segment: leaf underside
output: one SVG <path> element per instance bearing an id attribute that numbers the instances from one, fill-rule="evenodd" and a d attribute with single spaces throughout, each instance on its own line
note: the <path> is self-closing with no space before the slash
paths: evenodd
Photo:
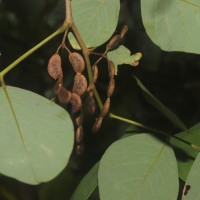
<path id="1" fill-rule="evenodd" d="M 107 149 L 100 162 L 99 171 L 98 175 L 100 196 L 102 200 L 108 200 L 113 199 L 117 200 L 144 199 L 152 200 L 159 199 L 165 200 L 172 199 L 176 199 L 178 194 L 178 176 L 176 160 L 173 151 L 169 146 L 148 134 L 139 134 L 122 139 L 114 143 Z"/>
<path id="2" fill-rule="evenodd" d="M 195 53 L 200 53 L 200 42 L 199 38 L 200 32 L 200 8 L 199 0 L 186 0 L 188 1 L 180 0 L 161 0 L 163 1 L 157 0 L 141 0 L 142 20 L 147 33 L 153 42 L 159 46 L 162 49 L 166 51 L 179 51 Z"/>
<path id="3" fill-rule="evenodd" d="M 0 172 L 5 175 L 12 177 L 26 183 L 33 184 L 49 181 L 60 173 L 67 164 L 70 155 L 73 147 L 73 131 L 73 125 L 69 115 L 66 111 L 54 103 L 34 93 L 18 88 L 8 86 L 0 89 L 0 111 L 1 115 L 0 126 Z"/>

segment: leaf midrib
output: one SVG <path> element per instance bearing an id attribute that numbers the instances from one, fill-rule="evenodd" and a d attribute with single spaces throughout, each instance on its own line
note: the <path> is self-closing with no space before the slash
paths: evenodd
<path id="1" fill-rule="evenodd" d="M 32 163 L 29 157 L 29 154 L 27 150 L 27 147 L 23 138 L 22 132 L 20 128 L 19 122 L 18 122 L 16 114 L 10 98 L 8 92 L 6 88 L 6 86 L 4 86 L 2 87 L 5 95 L 8 102 L 8 104 L 10 108 L 12 115 L 16 125 L 20 138 L 20 140 L 24 149 L 25 154 L 27 158 L 30 168 L 32 172 L 32 174 L 36 182 L 39 182 L 36 177 L 36 175 L 34 171 Z"/>

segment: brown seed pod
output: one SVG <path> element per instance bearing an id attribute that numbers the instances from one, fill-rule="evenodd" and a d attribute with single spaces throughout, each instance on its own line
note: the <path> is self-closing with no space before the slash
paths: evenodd
<path id="1" fill-rule="evenodd" d="M 82 125 L 82 114 L 78 116 L 75 120 L 76 126 L 79 127 Z"/>
<path id="2" fill-rule="evenodd" d="M 94 114 L 96 109 L 96 106 L 93 94 L 93 92 L 91 91 L 88 96 L 87 100 L 88 104 L 88 111 L 90 114 Z"/>
<path id="3" fill-rule="evenodd" d="M 98 76 L 98 66 L 97 65 L 93 65 L 92 69 L 93 73 L 93 83 L 96 83 Z"/>
<path id="4" fill-rule="evenodd" d="M 80 156 L 81 155 L 83 154 L 84 150 L 84 145 L 82 144 L 78 144 L 76 147 L 76 154 Z"/>
<path id="5" fill-rule="evenodd" d="M 61 63 L 61 58 L 58 53 L 56 53 L 52 56 L 51 57 L 49 61 L 48 66 L 48 68 L 47 69 L 49 74 L 52 78 L 56 80 L 63 75 Z"/>
<path id="6" fill-rule="evenodd" d="M 85 63 L 83 58 L 79 53 L 75 52 L 71 53 L 69 55 L 69 60 L 72 65 L 73 68 L 76 73 L 82 73 L 85 67 Z"/>
<path id="7" fill-rule="evenodd" d="M 72 96 L 72 93 L 65 88 L 63 87 L 61 87 L 59 93 L 58 94 L 58 98 L 60 102 L 60 103 L 65 104 L 67 104 L 70 100 Z"/>
<path id="8" fill-rule="evenodd" d="M 84 75 L 83 75 L 79 73 L 77 73 L 74 79 L 73 92 L 81 96 L 81 95 L 85 93 L 87 89 L 87 81 Z"/>
<path id="9" fill-rule="evenodd" d="M 103 108 L 101 112 L 101 116 L 103 117 L 108 113 L 110 106 L 110 98 L 107 98 L 104 104 Z"/>
<path id="10" fill-rule="evenodd" d="M 83 127 L 81 126 L 77 128 L 75 138 L 76 143 L 79 144 L 83 141 Z"/>
<path id="11" fill-rule="evenodd" d="M 117 44 L 118 46 L 118 44 L 121 40 L 121 36 L 119 35 L 115 35 L 109 42 L 107 45 L 107 49 L 111 49 L 115 47 Z"/>
<path id="12" fill-rule="evenodd" d="M 109 82 L 109 84 L 107 92 L 107 97 L 111 97 L 114 91 L 115 87 L 115 81 L 112 77 Z"/>
<path id="13" fill-rule="evenodd" d="M 128 31 L 128 26 L 126 25 L 125 24 L 122 28 L 120 35 L 121 39 L 123 39 Z"/>
<path id="14" fill-rule="evenodd" d="M 110 80 L 112 78 L 114 78 L 115 74 L 115 66 L 113 62 L 114 61 L 109 60 L 108 64 L 108 68 Z"/>
<path id="15" fill-rule="evenodd" d="M 81 109 L 82 105 L 81 99 L 80 96 L 75 93 L 72 93 L 72 95 L 70 101 L 71 105 L 71 109 L 72 113 L 75 113 Z"/>
<path id="16" fill-rule="evenodd" d="M 54 87 L 54 94 L 57 95 L 59 95 L 57 94 L 61 91 L 60 90 L 63 86 L 63 77 L 61 76 L 57 81 Z"/>
<path id="17" fill-rule="evenodd" d="M 92 133 L 96 133 L 100 128 L 103 120 L 103 117 L 101 116 L 99 116 L 96 120 L 92 128 Z"/>

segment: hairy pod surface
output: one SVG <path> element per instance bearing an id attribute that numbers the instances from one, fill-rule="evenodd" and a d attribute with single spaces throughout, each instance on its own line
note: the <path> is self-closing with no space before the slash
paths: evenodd
<path id="1" fill-rule="evenodd" d="M 54 56 L 53 54 L 49 60 L 48 66 L 47 69 L 49 74 L 52 78 L 56 80 L 63 75 L 61 63 L 61 58 L 58 53 L 55 53 Z"/>
<path id="2" fill-rule="evenodd" d="M 96 83 L 98 76 L 98 66 L 97 65 L 93 65 L 92 69 L 93 73 L 93 83 Z"/>
<path id="3" fill-rule="evenodd" d="M 102 116 L 99 116 L 96 120 L 92 128 L 92 133 L 96 133 L 100 128 L 102 124 L 103 118 Z"/>
<path id="4" fill-rule="evenodd" d="M 119 35 L 115 35 L 109 42 L 107 45 L 107 49 L 111 49 L 118 45 L 121 40 L 121 36 Z"/>
<path id="5" fill-rule="evenodd" d="M 75 136 L 75 140 L 77 144 L 80 144 L 83 140 L 83 127 L 81 126 L 77 128 Z"/>
<path id="6" fill-rule="evenodd" d="M 109 75 L 110 79 L 114 78 L 115 74 L 115 66 L 113 62 L 114 61 L 109 60 L 108 67 Z"/>
<path id="7" fill-rule="evenodd" d="M 57 81 L 54 87 L 54 94 L 57 96 L 60 92 L 60 91 L 63 86 L 63 77 L 61 76 Z"/>
<path id="8" fill-rule="evenodd" d="M 101 112 L 101 116 L 104 117 L 106 116 L 109 110 L 110 106 L 110 98 L 107 98 L 104 104 Z"/>
<path id="9" fill-rule="evenodd" d="M 115 81 L 112 77 L 109 82 L 107 93 L 107 97 L 111 97 L 114 91 L 115 87 Z"/>
<path id="10" fill-rule="evenodd" d="M 82 73 L 85 67 L 85 63 L 83 58 L 79 53 L 75 52 L 71 53 L 69 55 L 69 60 L 72 65 L 73 68 L 76 73 Z"/>
<path id="11" fill-rule="evenodd" d="M 70 100 L 72 96 L 72 93 L 65 88 L 63 87 L 61 87 L 59 93 L 58 94 L 58 98 L 60 102 L 60 103 L 65 104 L 69 103 Z"/>
<path id="12" fill-rule="evenodd" d="M 75 93 L 74 94 L 73 92 L 70 100 L 71 106 L 71 111 L 72 113 L 76 113 L 77 111 L 81 110 L 82 104 L 82 102 L 80 96 Z"/>
<path id="13" fill-rule="evenodd" d="M 81 96 L 82 95 L 86 92 L 87 88 L 87 81 L 84 75 L 83 75 L 79 73 L 77 73 L 74 79 L 73 92 Z"/>
<path id="14" fill-rule="evenodd" d="M 84 144 L 78 144 L 76 147 L 76 154 L 78 155 L 82 155 L 84 151 Z"/>

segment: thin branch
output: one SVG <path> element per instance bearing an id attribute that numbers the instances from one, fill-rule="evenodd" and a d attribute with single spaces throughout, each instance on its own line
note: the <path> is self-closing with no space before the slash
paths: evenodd
<path id="1" fill-rule="evenodd" d="M 70 25 L 67 21 L 65 21 L 62 26 L 49 36 L 43 40 L 35 46 L 29 50 L 21 56 L 8 66 L 2 71 L 0 73 L 0 79 L 2 83 L 2 81 L 4 76 L 11 70 L 20 63 L 26 58 L 37 50 L 52 39 L 59 34 L 65 31 Z"/>
<path id="2" fill-rule="evenodd" d="M 66 20 L 70 22 L 71 28 L 72 31 L 83 53 L 83 54 L 86 64 L 88 75 L 89 83 L 93 84 L 93 75 L 91 67 L 90 59 L 89 58 L 90 52 L 86 45 L 85 44 L 75 24 L 73 20 L 71 4 L 71 0 L 66 0 Z M 104 108 L 103 107 L 103 105 L 99 95 L 96 89 L 95 85 L 93 86 L 94 90 L 95 97 L 99 106 L 100 109 Z"/>

